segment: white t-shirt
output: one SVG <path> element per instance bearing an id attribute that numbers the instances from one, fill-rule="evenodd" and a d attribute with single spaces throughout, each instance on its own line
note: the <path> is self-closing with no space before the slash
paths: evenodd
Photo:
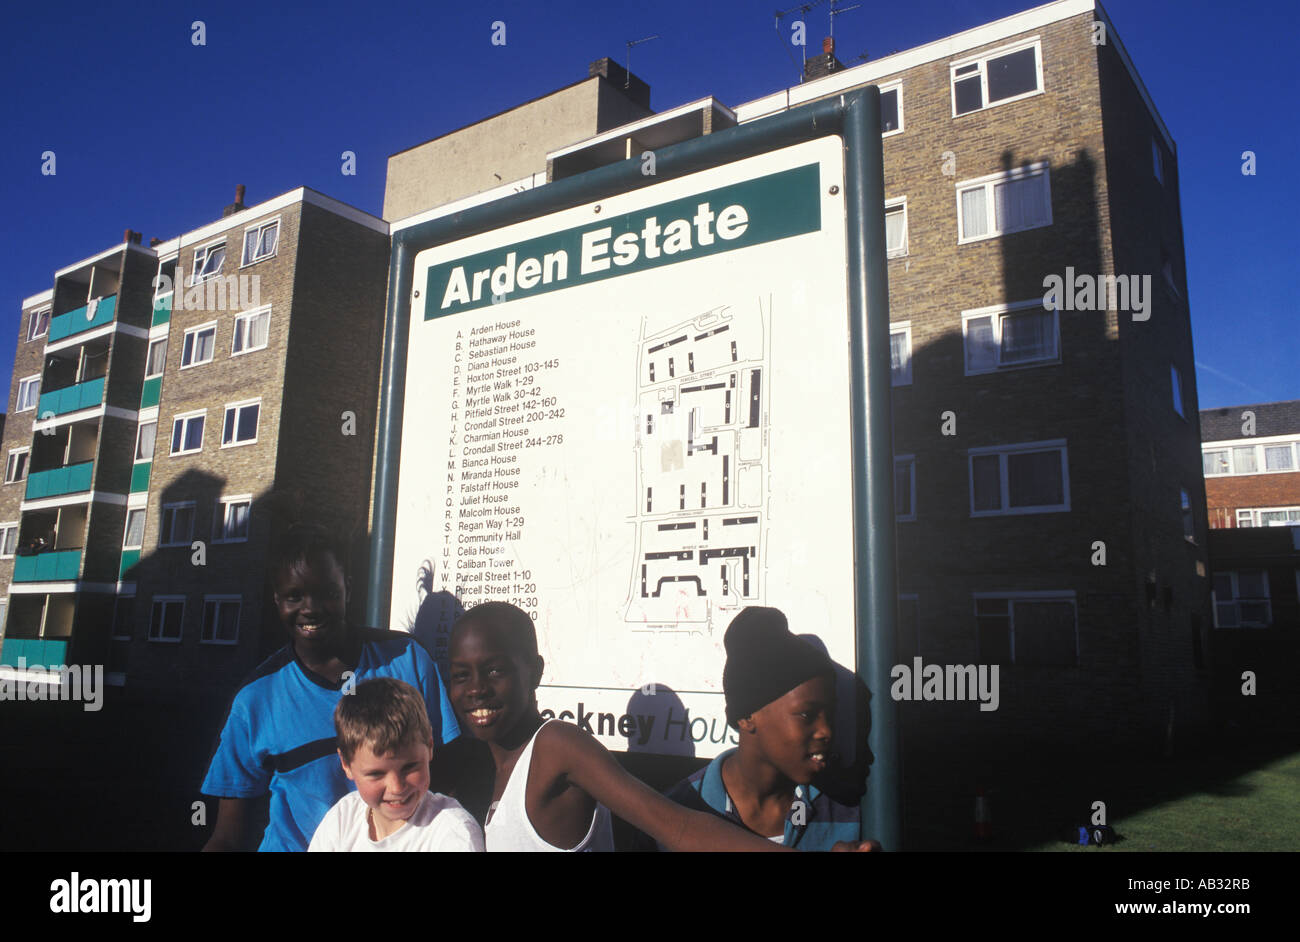
<path id="1" fill-rule="evenodd" d="M 312 837 L 308 850 L 315 852 L 380 852 L 395 851 L 452 852 L 485 851 L 483 831 L 471 815 L 455 800 L 439 793 L 427 792 L 416 810 L 401 828 L 379 841 L 372 840 L 369 835 L 368 808 L 357 791 L 352 791 L 337 802 L 326 814 Z"/>

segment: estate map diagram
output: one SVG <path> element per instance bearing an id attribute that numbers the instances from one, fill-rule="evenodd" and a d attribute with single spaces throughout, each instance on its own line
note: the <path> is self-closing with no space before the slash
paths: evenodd
<path id="1" fill-rule="evenodd" d="M 638 352 L 638 399 L 636 548 L 626 621 L 637 630 L 721 631 L 742 606 L 762 603 L 764 582 L 768 459 L 768 421 L 771 302 L 758 299 L 740 311 L 725 304 L 648 336 L 645 320 Z"/>

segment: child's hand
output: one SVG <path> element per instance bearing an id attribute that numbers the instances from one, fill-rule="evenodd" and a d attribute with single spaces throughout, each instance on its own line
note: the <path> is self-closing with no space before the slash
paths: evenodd
<path id="1" fill-rule="evenodd" d="M 832 848 L 832 852 L 874 852 L 882 850 L 881 846 L 878 841 L 867 839 L 855 842 L 849 841 L 840 841 L 835 843 Z"/>

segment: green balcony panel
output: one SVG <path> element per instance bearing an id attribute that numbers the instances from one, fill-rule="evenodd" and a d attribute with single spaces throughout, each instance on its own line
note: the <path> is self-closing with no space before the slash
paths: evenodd
<path id="1" fill-rule="evenodd" d="M 93 313 L 88 305 L 55 317 L 50 323 L 47 343 L 53 343 L 71 336 L 111 323 L 115 318 L 117 295 L 100 298 Z"/>
<path id="2" fill-rule="evenodd" d="M 42 394 L 38 406 L 38 418 L 44 418 L 62 415 L 100 405 L 104 398 L 106 376 L 100 378 Z"/>
<path id="3" fill-rule="evenodd" d="M 144 492 L 148 490 L 150 480 L 151 468 L 151 462 L 140 462 L 133 466 L 130 485 L 130 492 L 135 493 Z"/>
<path id="4" fill-rule="evenodd" d="M 13 582 L 37 582 L 72 581 L 78 578 L 81 561 L 81 549 L 41 553 L 31 556 L 19 556 L 15 558 Z"/>
<path id="5" fill-rule="evenodd" d="M 153 309 L 152 326 L 169 323 L 172 306 L 172 299 L 173 295 L 169 295 L 163 298 L 154 300 Z"/>
<path id="6" fill-rule="evenodd" d="M 21 658 L 23 668 L 40 667 L 57 667 L 65 664 L 68 642 L 64 640 L 20 639 L 5 639 L 0 654 L 0 664 L 18 669 Z"/>
<path id="7" fill-rule="evenodd" d="M 131 572 L 138 563 L 142 552 L 140 549 L 124 549 L 122 552 L 119 573 L 119 582 L 128 579 L 132 574 Z"/>
<path id="8" fill-rule="evenodd" d="M 142 389 L 141 402 L 141 408 L 147 408 L 158 405 L 160 397 L 160 392 L 162 377 L 158 376 L 144 380 Z"/>
<path id="9" fill-rule="evenodd" d="M 85 462 L 79 464 L 38 472 L 31 473 L 27 480 L 25 496 L 28 500 L 90 491 L 92 482 L 93 462 Z"/>
<path id="10" fill-rule="evenodd" d="M 24 639 L 6 638 L 0 651 L 0 665 L 12 667 L 17 667 L 20 658 L 27 658 L 27 645 L 33 642 Z"/>

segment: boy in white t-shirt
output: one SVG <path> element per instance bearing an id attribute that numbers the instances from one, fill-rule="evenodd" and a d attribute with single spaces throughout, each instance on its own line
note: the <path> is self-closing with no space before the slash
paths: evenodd
<path id="1" fill-rule="evenodd" d="M 335 711 L 338 753 L 345 774 L 358 789 L 344 796 L 326 813 L 310 842 L 309 851 L 484 851 L 483 830 L 455 799 L 429 791 L 432 732 L 422 696 L 413 686 L 397 679 L 384 677 L 365 681 L 341 698 Z"/>

